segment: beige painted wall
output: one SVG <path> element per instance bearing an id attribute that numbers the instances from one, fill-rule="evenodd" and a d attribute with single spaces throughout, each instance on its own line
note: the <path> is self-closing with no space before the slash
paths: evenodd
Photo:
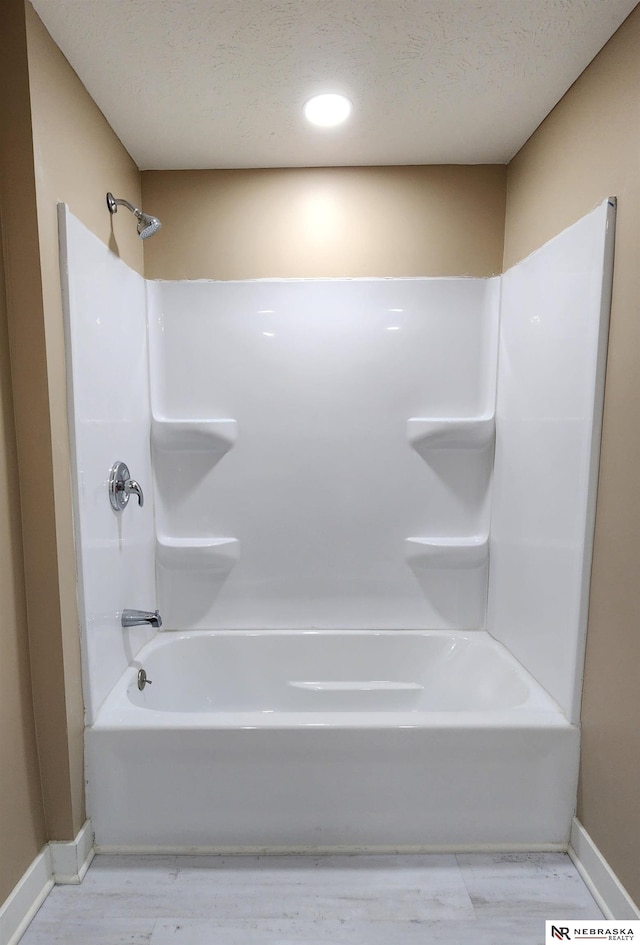
<path id="1" fill-rule="evenodd" d="M 583 704 L 583 745 L 578 816 L 638 905 L 640 902 L 640 579 L 640 231 L 640 7 L 636 9 L 516 157 L 509 168 L 505 242 L 505 267 L 509 266 L 611 195 L 618 197 L 614 283 L 604 421 Z"/>
<path id="2" fill-rule="evenodd" d="M 0 623 L 0 720 L 0 838 L 0 904 L 6 897 L 18 879 L 45 843 L 44 813 L 36 744 L 31 685 L 19 497 L 14 485 L 18 477 L 18 468 L 13 409 L 3 260 L 0 255 L 0 599 L 2 603 L 2 619 Z"/>
<path id="3" fill-rule="evenodd" d="M 58 258 L 57 201 L 64 201 L 79 218 L 132 267 L 142 270 L 142 247 L 130 220 L 113 219 L 106 208 L 105 195 L 108 189 L 135 202 L 140 200 L 140 180 L 137 168 L 27 2 L 26 20 L 38 222 L 44 316 L 44 339 L 48 377 L 48 405 L 52 459 L 53 493 L 40 499 L 54 505 L 56 548 L 52 571 L 57 567 L 57 585 L 34 602 L 29 616 L 38 640 L 31 653 L 36 705 L 48 706 L 64 699 L 67 728 L 39 741 L 43 775 L 59 766 L 61 756 L 68 760 L 66 797 L 58 791 L 47 805 L 48 839 L 70 839 L 84 821 L 83 719 L 71 488 L 63 322 Z M 47 672 L 51 659 L 62 659 L 64 687 Z M 52 595 L 60 613 L 58 625 L 51 626 Z"/>
<path id="4" fill-rule="evenodd" d="M 26 605 L 39 586 L 38 554 L 33 545 L 22 541 L 22 528 L 32 531 L 39 511 L 31 502 L 46 485 L 50 461 L 47 412 L 40 409 L 47 381 L 44 348 L 37 335 L 42 324 L 42 302 L 37 234 L 24 15 L 22 0 L 7 0 L 0 8 L 0 216 L 2 239 L 0 266 L 0 598 L 2 605 L 0 628 L 0 897 L 1 903 L 46 841 L 45 813 L 37 750 L 29 655 L 30 644 Z M 51 517 L 42 515 L 42 542 L 45 554 L 52 555 Z M 51 724 L 62 721 L 57 705 L 51 707 Z M 33 348 L 29 352 L 24 343 L 29 333 L 33 331 Z M 30 403 L 38 411 L 30 426 L 28 416 Z M 39 468 L 34 468 L 35 451 L 40 452 Z M 62 682 L 54 662 L 50 672 Z M 17 436 L 14 415 L 21 428 Z"/>
<path id="5" fill-rule="evenodd" d="M 163 220 L 163 230 L 145 242 L 145 275 L 150 278 L 181 279 L 235 279 L 273 277 L 336 277 L 453 275 L 484 276 L 501 272 L 505 202 L 506 167 L 494 166 L 441 166 L 189 171 L 143 171 L 143 208 Z"/>

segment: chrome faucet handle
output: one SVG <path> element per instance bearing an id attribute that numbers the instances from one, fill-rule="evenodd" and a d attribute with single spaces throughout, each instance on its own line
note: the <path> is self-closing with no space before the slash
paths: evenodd
<path id="1" fill-rule="evenodd" d="M 114 510 L 118 512 L 123 511 L 127 504 L 131 494 L 135 494 L 138 499 L 139 506 L 142 507 L 144 503 L 144 497 L 142 489 L 138 482 L 130 477 L 130 473 L 127 465 L 123 462 L 115 462 L 111 468 L 109 479 L 109 496 L 111 505 Z"/>
<path id="2" fill-rule="evenodd" d="M 138 482 L 133 479 L 127 479 L 124 484 L 124 490 L 127 496 L 134 494 L 137 496 L 139 505 L 141 508 L 144 504 L 144 497 L 142 489 Z"/>

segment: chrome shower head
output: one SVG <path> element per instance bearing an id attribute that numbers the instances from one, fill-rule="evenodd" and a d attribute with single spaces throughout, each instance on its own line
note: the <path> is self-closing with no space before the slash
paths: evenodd
<path id="1" fill-rule="evenodd" d="M 160 229 L 162 224 L 157 218 L 143 212 L 135 207 L 127 200 L 113 197 L 112 193 L 108 192 L 106 196 L 107 205 L 110 213 L 115 214 L 119 205 L 125 206 L 128 209 L 136 216 L 138 221 L 137 232 L 141 239 L 145 239 L 152 235 Z"/>
<path id="2" fill-rule="evenodd" d="M 141 212 L 138 220 L 137 231 L 141 239 L 145 239 L 151 236 L 161 228 L 162 224 L 156 217 Z"/>

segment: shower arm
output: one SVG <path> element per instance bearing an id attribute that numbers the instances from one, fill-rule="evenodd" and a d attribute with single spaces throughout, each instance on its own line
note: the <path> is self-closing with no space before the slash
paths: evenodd
<path id="1" fill-rule="evenodd" d="M 117 212 L 117 208 L 119 205 L 124 206 L 130 210 L 139 220 L 142 216 L 142 212 L 128 201 L 122 198 L 115 198 L 109 191 L 106 198 L 109 211 L 113 214 Z"/>
<path id="2" fill-rule="evenodd" d="M 123 198 L 115 198 L 111 192 L 107 192 L 106 201 L 110 214 L 115 214 L 119 205 L 124 206 L 137 218 L 138 222 L 137 231 L 140 238 L 144 240 L 158 231 L 161 227 L 161 222 L 155 217 L 142 211 Z"/>

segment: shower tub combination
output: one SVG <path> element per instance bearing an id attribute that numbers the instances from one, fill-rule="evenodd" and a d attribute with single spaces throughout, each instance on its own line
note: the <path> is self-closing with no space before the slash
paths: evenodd
<path id="1" fill-rule="evenodd" d="M 307 850 L 551 849 L 566 847 L 575 806 L 579 753 L 579 719 L 612 264 L 613 202 L 606 203 L 499 278 L 463 279 L 144 283 L 62 207 L 60 225 L 68 335 L 86 722 L 87 804 L 99 850 Z M 116 513 L 107 499 L 107 475 L 115 461 L 125 461 L 149 500 Z M 124 608 L 151 610 L 157 605 L 164 619 L 163 630 L 119 625 Z M 137 688 L 141 667 L 151 684 Z"/>
<path id="2" fill-rule="evenodd" d="M 282 632 L 197 631 L 159 635 L 143 648 L 107 699 L 87 735 L 90 812 L 101 849 L 318 850 L 402 850 L 496 845 L 503 849 L 560 847 L 566 843 L 576 790 L 580 736 L 557 705 L 508 652 L 485 632 Z M 144 668 L 152 684 L 138 689 L 138 668 Z"/>

